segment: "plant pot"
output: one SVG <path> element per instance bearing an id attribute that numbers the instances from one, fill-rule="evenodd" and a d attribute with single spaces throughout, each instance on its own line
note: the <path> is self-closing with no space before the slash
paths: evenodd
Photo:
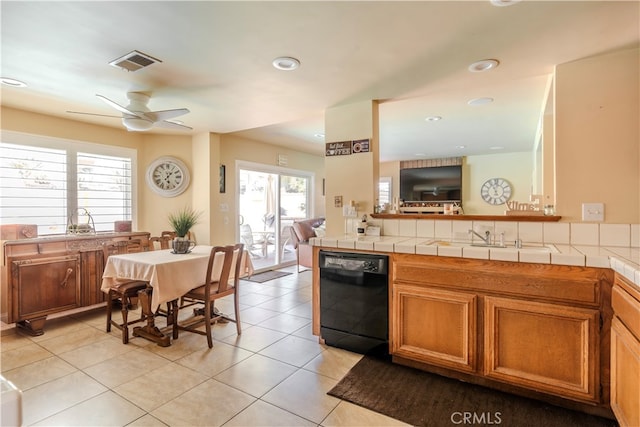
<path id="1" fill-rule="evenodd" d="M 180 254 L 184 254 L 190 252 L 193 247 L 195 246 L 195 242 L 184 238 L 178 237 L 172 241 L 172 248 L 174 253 Z"/>

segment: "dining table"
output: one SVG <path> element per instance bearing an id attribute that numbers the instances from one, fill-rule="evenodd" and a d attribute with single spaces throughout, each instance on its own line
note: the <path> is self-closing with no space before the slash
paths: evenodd
<path id="1" fill-rule="evenodd" d="M 155 324 L 155 319 L 153 307 L 159 307 L 165 303 L 171 305 L 190 290 L 204 283 L 209 259 L 213 246 L 205 245 L 196 245 L 188 253 L 180 254 L 176 253 L 171 249 L 112 255 L 108 257 L 104 270 L 102 278 L 101 290 L 106 293 L 112 288 L 129 281 L 143 281 L 148 283 L 147 289 L 139 292 L 139 299 L 143 314 L 146 318 L 147 325 L 134 328 L 133 335 L 143 337 L 155 342 L 161 346 L 170 346 L 170 336 L 162 332 Z M 252 275 L 254 270 L 248 251 L 245 250 L 241 260 L 240 277 L 247 277 Z M 214 260 L 212 279 L 219 278 L 222 270 L 224 254 L 219 252 Z M 173 322 L 170 312 L 167 316 L 167 323 Z"/>

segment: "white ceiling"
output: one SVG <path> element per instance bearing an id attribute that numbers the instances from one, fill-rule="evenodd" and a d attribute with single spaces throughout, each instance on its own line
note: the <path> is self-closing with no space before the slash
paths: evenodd
<path id="1" fill-rule="evenodd" d="M 640 3 L 636 1 L 523 1 L 501 8 L 483 1 L 340 2 L 318 1 L 253 2 L 235 1 L 154 1 L 63 2 L 1 1 L 1 76 L 22 80 L 29 85 L 25 88 L 1 87 L 2 105 L 121 128 L 120 119 L 67 113 L 77 111 L 108 115 L 120 114 L 96 97 L 98 93 L 127 106 L 127 91 L 145 91 L 151 94 L 151 111 L 187 107 L 191 113 L 179 117 L 193 132 L 236 133 L 246 137 L 322 155 L 325 141 L 313 135 L 324 132 L 324 111 L 330 107 L 373 99 L 380 100 L 380 161 L 400 160 L 494 153 L 491 147 L 504 146 L 503 152 L 531 150 L 551 75 L 556 65 L 615 50 L 640 45 Z M 163 61 L 136 72 L 126 72 L 107 64 L 135 49 Z M 279 55 L 299 58 L 301 67 L 294 71 L 277 71 L 270 63 Z M 484 73 L 471 73 L 466 69 L 472 62 L 492 58 L 501 61 L 498 68 Z M 493 104 L 469 107 L 467 100 L 480 97 L 494 97 Z M 425 121 L 426 116 L 443 116 L 439 122 Z M 151 132 L 177 133 L 155 128 Z"/>

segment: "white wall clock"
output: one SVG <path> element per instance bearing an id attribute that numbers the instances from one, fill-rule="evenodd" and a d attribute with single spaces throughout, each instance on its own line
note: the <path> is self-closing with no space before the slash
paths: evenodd
<path id="1" fill-rule="evenodd" d="M 481 195 L 484 201 L 493 205 L 500 205 L 506 203 L 511 196 L 512 191 L 510 183 L 502 178 L 491 178 L 484 183 L 481 188 Z"/>
<path id="2" fill-rule="evenodd" d="M 190 179 L 189 171 L 185 163 L 175 157 L 165 156 L 157 159 L 150 164 L 146 172 L 146 181 L 148 186 L 156 193 L 164 197 L 174 197 L 182 193 L 187 189 Z"/>

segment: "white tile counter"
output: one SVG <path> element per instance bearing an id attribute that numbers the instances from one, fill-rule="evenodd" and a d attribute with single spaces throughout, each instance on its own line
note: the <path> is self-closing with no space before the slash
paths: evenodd
<path id="1" fill-rule="evenodd" d="M 610 268 L 622 275 L 640 288 L 640 247 L 628 247 L 558 244 L 525 244 L 521 249 L 509 244 L 506 248 L 471 246 L 471 241 L 461 241 L 415 237 L 391 236 L 366 236 L 344 235 L 313 238 L 309 241 L 313 245 L 328 248 L 351 249 L 380 252 L 388 252 L 494 260 L 505 261 L 535 263 L 543 263 L 605 268 Z"/>

